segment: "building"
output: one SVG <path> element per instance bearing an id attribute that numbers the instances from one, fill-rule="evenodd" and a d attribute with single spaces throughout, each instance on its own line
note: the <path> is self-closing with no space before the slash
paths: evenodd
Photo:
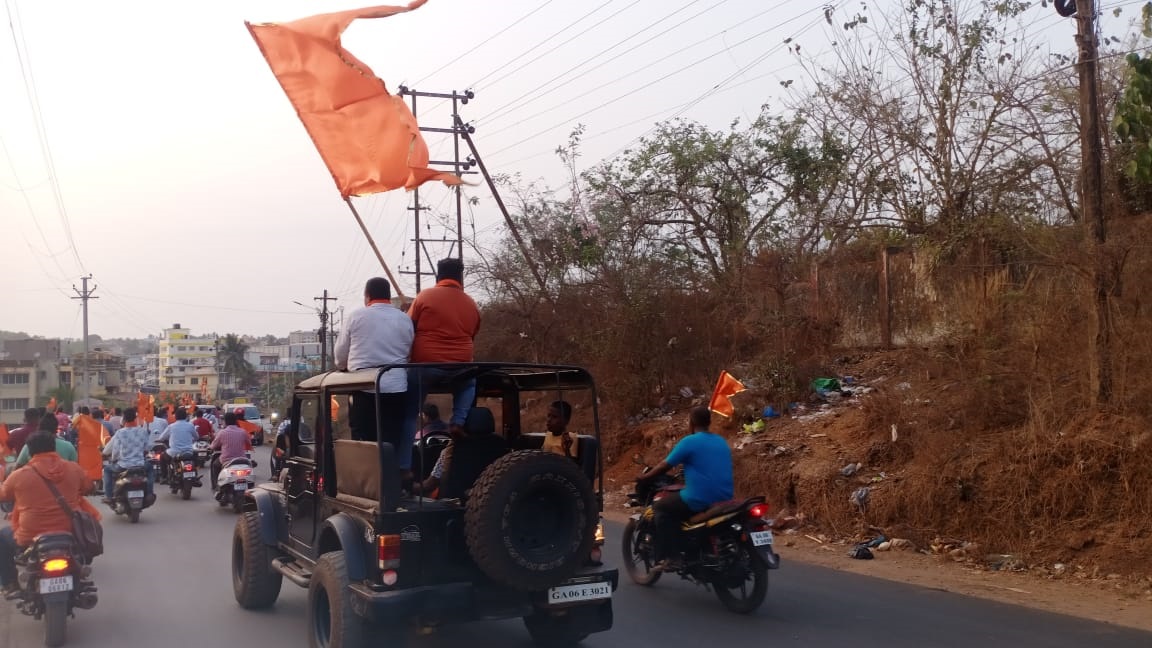
<path id="1" fill-rule="evenodd" d="M 49 397 L 48 392 L 59 387 L 59 375 L 56 361 L 52 359 L 18 360 L 5 359 L 0 361 L 0 421 L 10 426 L 22 424 L 24 410 L 30 407 L 45 405 Z"/>
<path id="2" fill-rule="evenodd" d="M 103 347 L 97 347 L 88 352 L 87 361 L 88 388 L 87 393 L 89 398 L 120 397 L 131 393 L 126 360 L 124 356 L 106 351 Z M 84 396 L 82 385 L 85 368 L 85 356 L 83 352 L 74 354 L 69 359 L 59 362 L 59 384 L 72 387 L 74 396 L 78 399 Z"/>
<path id="3" fill-rule="evenodd" d="M 0 358 L 9 360 L 28 361 L 41 359 L 54 361 L 63 358 L 61 340 L 57 339 L 19 339 L 17 340 L 7 340 L 3 341 Z"/>
<path id="4" fill-rule="evenodd" d="M 221 386 L 221 375 L 217 368 L 217 336 L 194 337 L 190 330 L 182 327 L 177 322 L 172 328 L 164 329 L 164 335 L 159 341 L 157 384 L 161 392 L 186 393 L 193 396 L 207 394 L 209 399 L 215 399 Z"/>

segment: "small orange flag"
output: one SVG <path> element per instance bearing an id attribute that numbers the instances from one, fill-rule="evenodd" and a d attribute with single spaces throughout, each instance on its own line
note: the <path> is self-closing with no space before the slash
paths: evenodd
<path id="1" fill-rule="evenodd" d="M 57 405 L 57 401 L 56 397 L 51 397 L 46 406 L 46 410 L 50 413 L 56 412 Z"/>
<path id="2" fill-rule="evenodd" d="M 403 187 L 413 189 L 430 180 L 439 180 L 452 185 L 462 184 L 459 176 L 429 168 L 429 153 L 414 116 L 403 97 L 390 94 L 382 80 L 365 64 L 341 46 L 340 36 L 353 21 L 364 18 L 383 18 L 420 8 L 427 0 L 415 0 L 406 6 L 378 6 L 319 15 L 281 24 L 266 23 L 258 24 L 245 23 L 324 161 L 343 197 L 373 194 Z"/>
<path id="3" fill-rule="evenodd" d="M 7 424 L 0 423 L 0 454 L 6 455 L 9 450 L 6 448 L 9 437 L 9 430 Z"/>
<path id="4" fill-rule="evenodd" d="M 730 418 L 734 413 L 734 408 L 730 400 L 730 397 L 745 390 L 745 386 L 738 380 L 725 371 L 722 371 L 715 388 L 709 406 L 710 410 L 725 417 Z"/>

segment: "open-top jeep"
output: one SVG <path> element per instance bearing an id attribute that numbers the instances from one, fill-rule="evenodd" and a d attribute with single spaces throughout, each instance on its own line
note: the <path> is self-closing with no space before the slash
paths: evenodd
<path id="1" fill-rule="evenodd" d="M 353 440 L 348 397 L 373 399 L 377 423 L 404 412 L 389 411 L 375 391 L 381 374 L 393 367 L 318 375 L 299 384 L 293 397 L 282 478 L 250 490 L 234 533 L 232 575 L 236 601 L 248 609 L 267 608 L 276 602 L 283 578 L 308 589 L 309 646 L 348 647 L 389 644 L 388 636 L 407 624 L 429 627 L 451 622 L 521 617 L 535 642 L 550 646 L 575 644 L 590 634 L 610 629 L 618 571 L 601 566 L 603 483 L 595 385 L 589 373 L 578 367 L 516 364 L 472 363 L 448 365 L 393 365 L 409 367 L 439 367 L 449 377 L 426 387 L 432 397 L 450 393 L 459 380 L 476 379 L 476 399 L 464 426 L 467 434 L 453 440 L 436 498 L 412 495 L 403 490 L 393 443 Z M 576 405 L 570 456 L 543 451 L 544 431 L 522 429 L 521 414 L 543 412 L 557 399 Z M 412 470 L 421 478 L 429 475 L 443 445 L 419 442 L 413 452 Z"/>

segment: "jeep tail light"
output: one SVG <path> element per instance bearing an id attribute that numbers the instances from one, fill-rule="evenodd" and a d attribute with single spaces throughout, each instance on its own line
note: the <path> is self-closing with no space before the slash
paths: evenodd
<path id="1" fill-rule="evenodd" d="M 382 583 L 386 586 L 392 587 L 397 583 L 398 579 L 398 573 L 394 570 L 385 570 L 382 575 Z"/>
<path id="2" fill-rule="evenodd" d="M 393 570 L 398 568 L 400 563 L 401 537 L 398 535 L 380 535 L 378 538 L 378 565 L 381 570 Z"/>
<path id="3" fill-rule="evenodd" d="M 754 519 L 763 519 L 765 515 L 767 515 L 769 508 L 766 504 L 757 504 L 748 509 L 748 517 Z"/>
<path id="4" fill-rule="evenodd" d="M 604 530 L 603 519 L 601 518 L 598 522 L 595 532 L 594 540 L 597 545 L 602 545 L 605 541 L 605 534 Z"/>
<path id="5" fill-rule="evenodd" d="M 599 546 L 594 546 L 590 552 L 589 557 L 590 562 L 594 565 L 598 565 L 602 564 L 602 548 Z"/>
<path id="6" fill-rule="evenodd" d="M 55 573 L 67 571 L 70 567 L 69 559 L 64 558 L 57 558 L 53 559 L 50 559 L 44 562 L 42 567 L 44 572 Z"/>

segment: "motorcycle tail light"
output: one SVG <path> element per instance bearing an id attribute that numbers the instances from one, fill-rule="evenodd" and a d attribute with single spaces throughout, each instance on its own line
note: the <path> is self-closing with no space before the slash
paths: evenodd
<path id="1" fill-rule="evenodd" d="M 235 470 L 235 475 L 238 477 L 245 477 L 251 474 L 251 470 L 248 469 Z"/>
<path id="2" fill-rule="evenodd" d="M 748 517 L 755 519 L 763 519 L 770 509 L 766 504 L 758 504 L 751 507 L 748 511 Z"/>
<path id="3" fill-rule="evenodd" d="M 401 538 L 399 535 L 380 535 L 378 538 L 378 561 L 380 570 L 394 570 L 398 568 L 400 564 Z"/>
<path id="4" fill-rule="evenodd" d="M 191 463 L 185 463 L 182 468 L 186 471 L 190 471 L 194 470 L 194 465 Z"/>
<path id="5" fill-rule="evenodd" d="M 69 560 L 65 558 L 56 558 L 54 559 L 50 559 L 44 562 L 42 568 L 44 572 L 53 573 L 63 572 L 69 570 L 70 566 Z"/>

